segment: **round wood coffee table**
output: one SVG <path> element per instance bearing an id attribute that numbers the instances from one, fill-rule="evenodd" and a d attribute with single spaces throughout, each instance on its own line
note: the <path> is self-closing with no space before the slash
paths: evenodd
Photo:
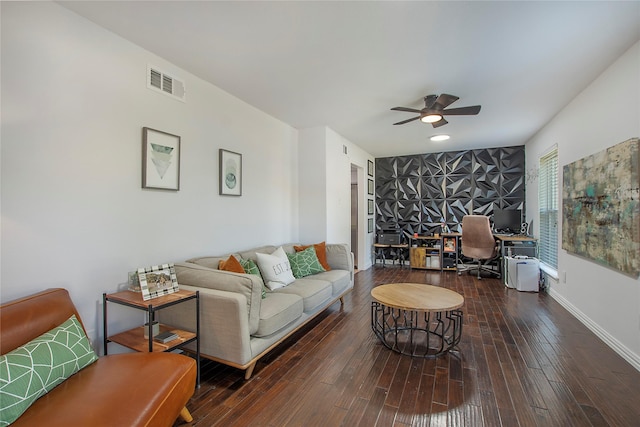
<path id="1" fill-rule="evenodd" d="M 371 326 L 373 331 L 385 346 L 396 352 L 414 357 L 433 358 L 451 351 L 461 340 L 463 313 L 459 309 L 464 303 L 464 297 L 456 292 L 448 289 L 430 285 L 411 283 L 394 283 L 377 286 L 371 292 L 372 299 Z"/>

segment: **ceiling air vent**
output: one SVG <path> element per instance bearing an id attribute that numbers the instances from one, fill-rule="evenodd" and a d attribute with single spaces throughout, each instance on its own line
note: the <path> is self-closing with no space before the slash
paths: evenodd
<path id="1" fill-rule="evenodd" d="M 147 73 L 147 88 L 164 93 L 184 102 L 186 101 L 186 95 L 185 84 L 183 81 L 176 78 L 161 71 L 156 67 L 149 65 Z"/>

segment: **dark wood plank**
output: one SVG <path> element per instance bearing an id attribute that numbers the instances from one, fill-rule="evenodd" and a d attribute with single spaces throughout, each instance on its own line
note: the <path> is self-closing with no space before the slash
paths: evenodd
<path id="1" fill-rule="evenodd" d="M 389 266 L 357 272 L 354 290 L 346 296 L 344 307 L 337 303 L 261 360 L 250 380 L 244 380 L 242 371 L 209 361 L 202 362 L 201 385 L 187 406 L 195 419 L 191 423 L 175 422 L 174 426 L 239 426 L 250 425 L 274 427 L 305 426 L 475 426 L 633 426 L 640 420 L 640 406 L 636 403 L 640 390 L 640 374 L 547 294 L 521 293 L 504 287 L 499 280 L 445 272 L 421 271 Z M 370 290 L 376 286 L 394 281 L 432 284 L 454 290 L 465 296 L 463 335 L 457 351 L 435 359 L 410 358 L 391 351 L 380 343 L 370 329 Z"/>

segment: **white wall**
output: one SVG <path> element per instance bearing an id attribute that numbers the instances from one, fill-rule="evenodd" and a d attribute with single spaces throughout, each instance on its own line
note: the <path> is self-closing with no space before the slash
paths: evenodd
<path id="1" fill-rule="evenodd" d="M 374 195 L 367 196 L 367 178 L 374 179 L 367 176 L 367 161 L 375 162 L 373 157 L 356 145 L 330 129 L 328 129 L 327 150 L 327 196 L 328 200 L 327 209 L 328 217 L 333 219 L 328 235 L 329 241 L 350 242 L 351 230 L 350 214 L 351 210 L 351 186 L 344 183 L 347 178 L 351 183 L 351 165 L 355 165 L 357 169 L 358 181 L 358 245 L 357 252 L 358 268 L 362 270 L 370 268 L 372 256 L 371 254 L 374 234 L 367 231 L 367 220 L 369 216 L 367 212 L 367 198 L 374 199 Z M 347 154 L 343 153 L 346 148 Z"/>
<path id="2" fill-rule="evenodd" d="M 326 137 L 327 129 L 323 127 L 303 129 L 299 131 L 299 161 L 300 169 L 304 171 L 300 176 L 299 186 L 300 190 L 300 240 L 307 242 L 318 242 L 327 240 L 327 222 L 326 197 L 327 186 L 326 175 Z"/>
<path id="3" fill-rule="evenodd" d="M 102 292 L 113 291 L 126 280 L 127 272 L 143 266 L 183 260 L 194 255 L 220 254 L 261 244 L 298 241 L 298 131 L 129 42 L 50 2 L 2 2 L 2 48 L 1 209 L 1 300 L 6 301 L 51 287 L 68 288 L 93 339 L 101 328 L 100 303 Z M 182 137 L 181 188 L 176 192 L 141 189 L 141 138 L 143 125 Z M 243 193 L 241 197 L 218 196 L 218 152 L 219 147 L 243 154 Z M 186 104 L 145 88 L 148 62 L 186 81 L 187 100 Z"/>
<path id="4" fill-rule="evenodd" d="M 351 239 L 351 163 L 353 163 L 349 151 L 349 144 L 347 140 L 335 132 L 327 128 L 327 138 L 326 153 L 327 163 L 326 167 L 327 185 L 327 217 L 332 219 L 331 226 L 327 230 L 327 240 L 350 243 Z"/>
<path id="5" fill-rule="evenodd" d="M 631 138 L 640 136 L 640 42 L 638 42 L 577 97 L 525 145 L 528 168 L 537 167 L 539 157 L 554 144 L 558 145 L 559 172 L 562 177 L 562 166 Z M 560 302 L 638 369 L 640 369 L 640 280 L 625 275 L 569 253 L 561 249 L 562 223 L 559 227 L 559 258 L 558 262 L 559 280 L 551 280 L 550 294 Z M 528 210 L 531 215 L 538 211 L 538 182 L 536 178 L 528 184 L 526 189 Z M 566 271 L 566 284 L 562 281 Z M 537 213 L 535 223 L 539 224 Z"/>
<path id="6" fill-rule="evenodd" d="M 358 168 L 359 195 L 358 252 L 357 256 L 359 269 L 368 269 L 371 265 L 371 251 L 374 235 L 367 233 L 367 223 L 366 166 L 368 160 L 374 161 L 373 157 L 334 131 L 326 127 L 317 127 L 300 130 L 300 159 L 299 168 L 301 172 L 300 183 L 300 241 L 323 241 L 350 244 L 351 240 L 351 164 Z"/>

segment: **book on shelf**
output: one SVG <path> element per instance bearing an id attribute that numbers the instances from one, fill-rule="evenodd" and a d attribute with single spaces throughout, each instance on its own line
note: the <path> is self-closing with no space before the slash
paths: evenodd
<path id="1" fill-rule="evenodd" d="M 174 340 L 179 338 L 179 336 L 178 335 L 174 333 L 169 331 L 166 331 L 154 336 L 154 340 L 155 340 L 162 343 L 167 343 Z"/>

